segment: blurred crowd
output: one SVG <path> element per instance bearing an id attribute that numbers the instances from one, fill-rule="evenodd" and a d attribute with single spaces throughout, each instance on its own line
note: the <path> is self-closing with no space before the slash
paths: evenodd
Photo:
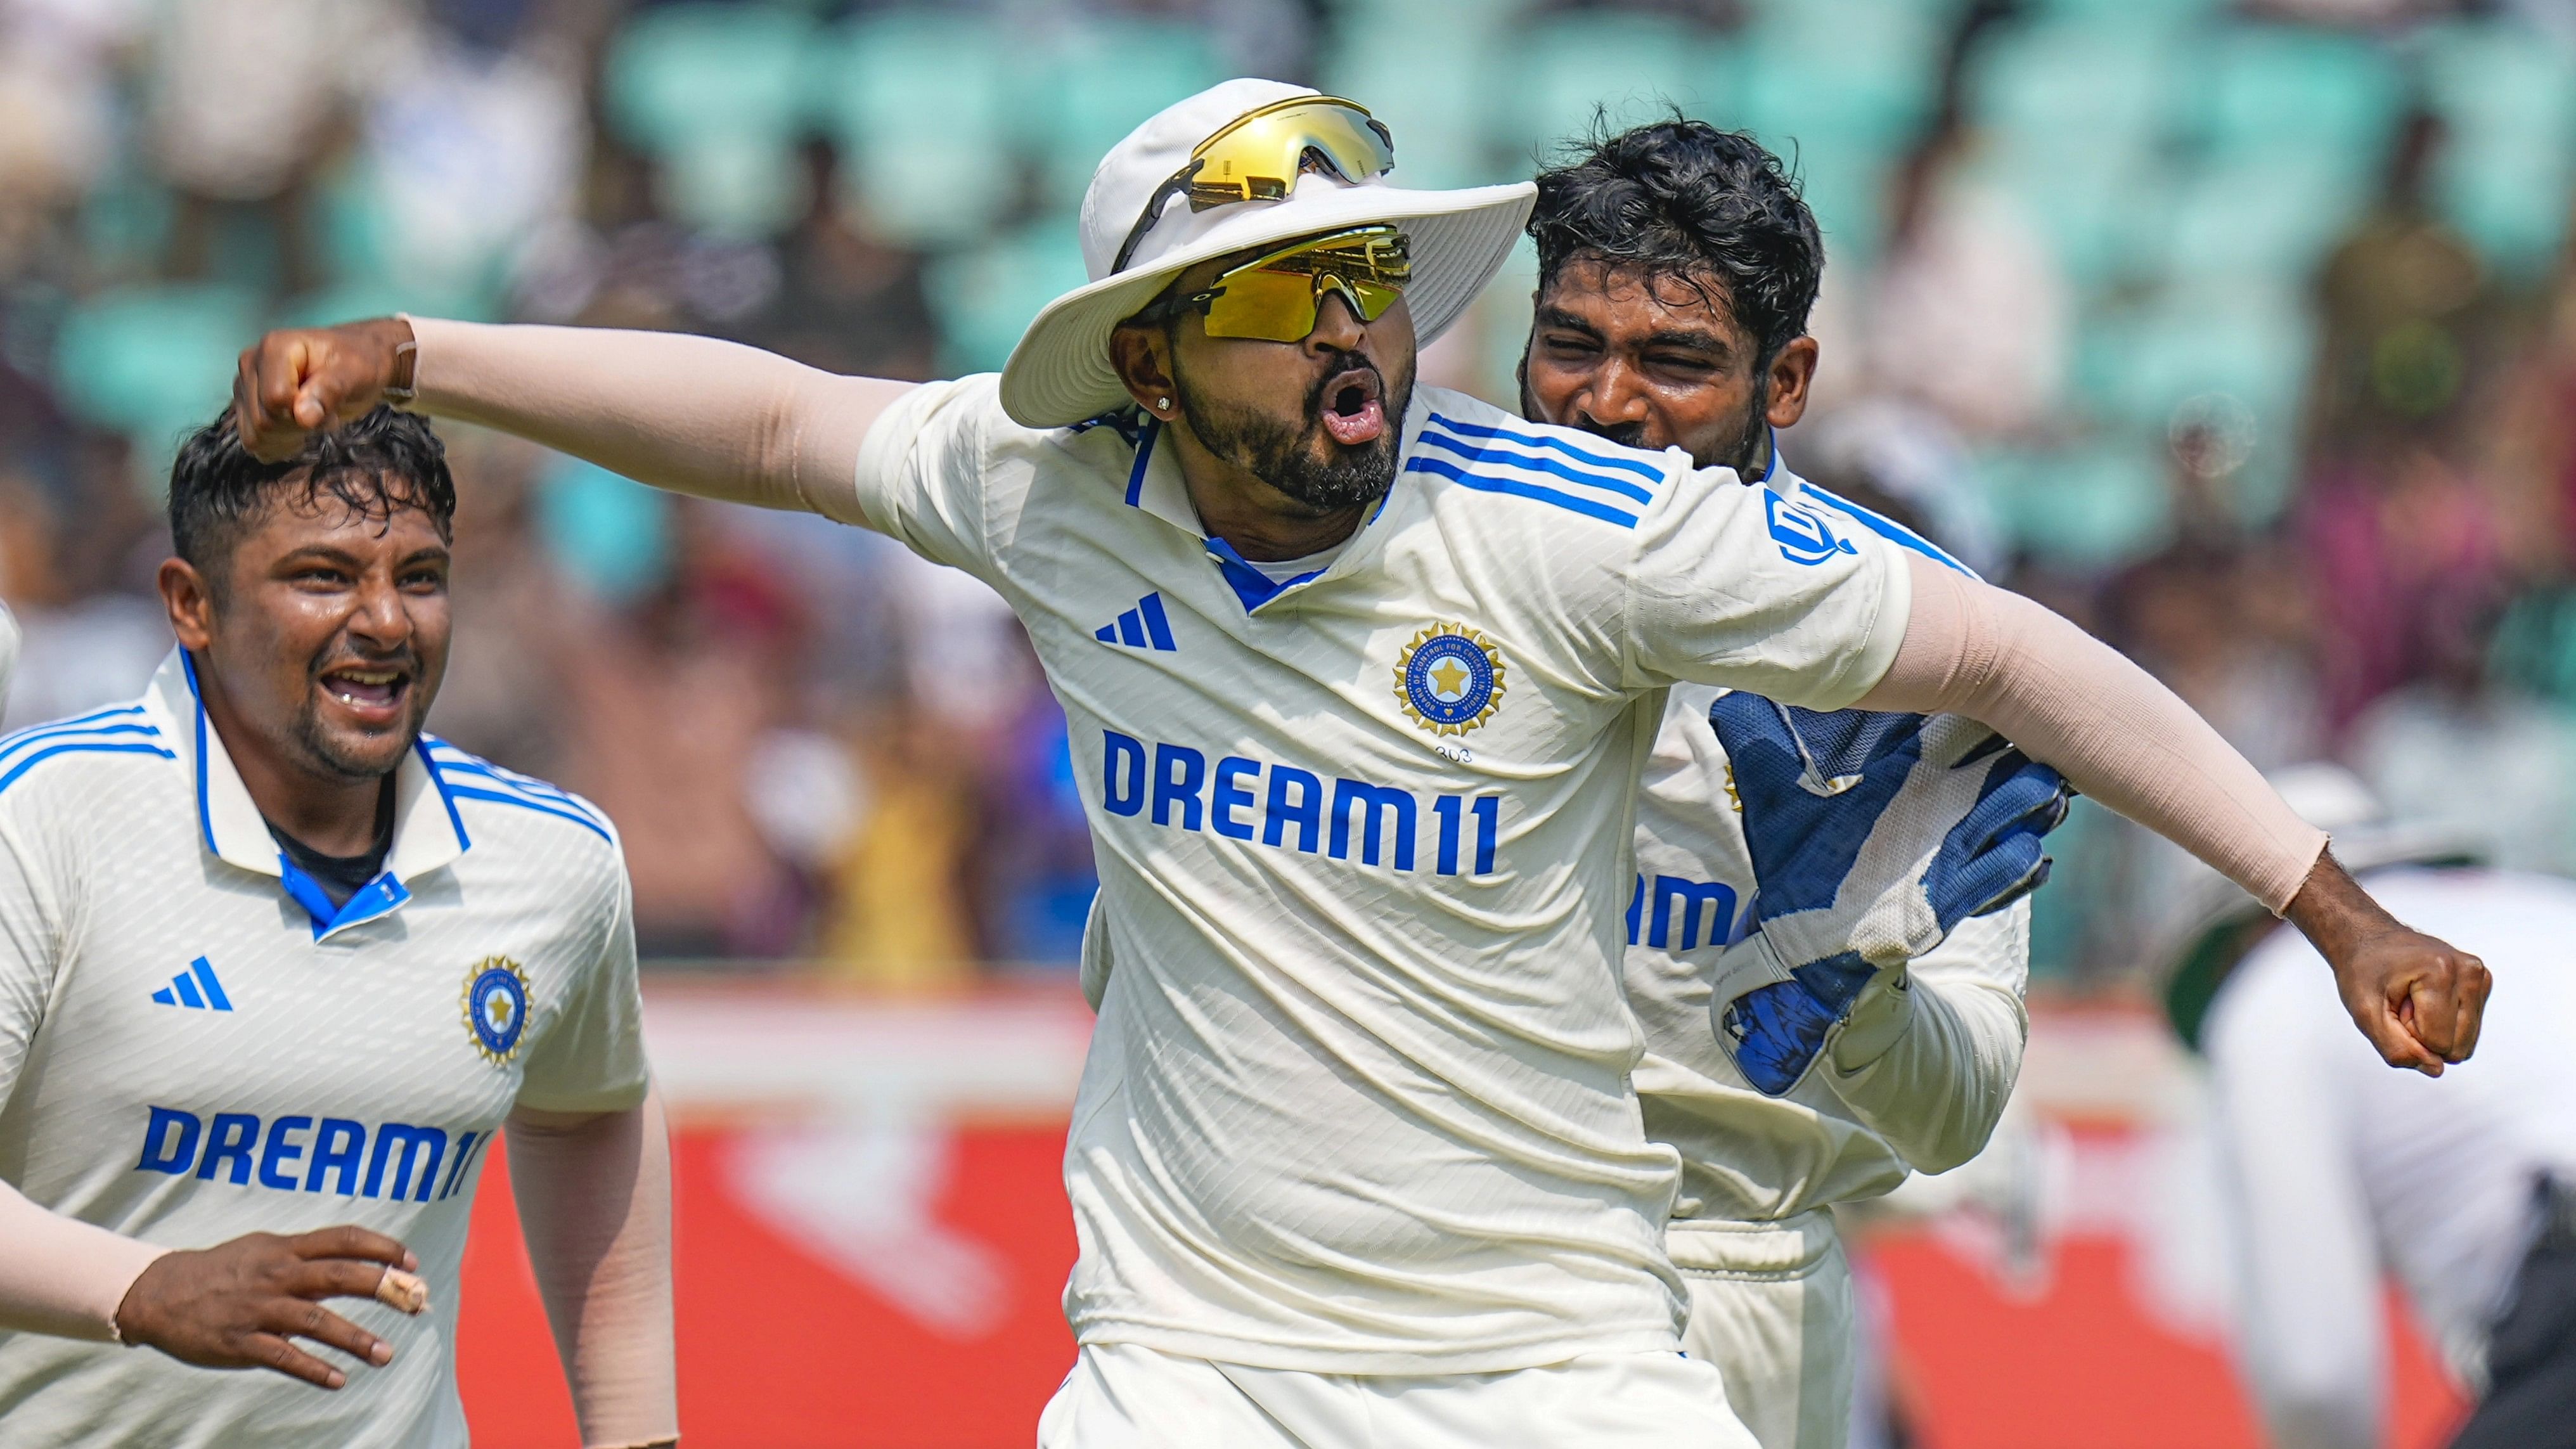
<path id="1" fill-rule="evenodd" d="M 2510 865 L 2576 871 L 2576 278 L 2565 257 L 2576 140 L 2576 0 L 1639 0 L 912 0 L 0 0 L 0 589 L 28 630 L 11 727 L 131 693 L 169 645 L 148 580 L 167 543 L 155 507 L 174 438 L 221 406 L 236 350 L 263 326 L 393 312 L 708 331 L 837 370 L 917 379 L 997 366 L 1040 303 L 1083 279 L 1072 218 L 1097 155 L 1159 106 L 1232 73 L 1309 81 L 1369 103 L 1394 129 L 1401 181 L 1440 186 L 1527 176 L 1554 140 L 1675 108 L 1753 130 L 1794 162 L 1829 237 L 1818 410 L 1783 445 L 1801 471 L 1911 517 L 1984 570 L 2072 615 L 2161 674 L 2265 767 L 2339 757 L 2404 813 L 2474 825 Z M 672 499 L 527 444 L 447 427 L 460 487 L 457 656 L 433 729 L 597 800 L 624 830 L 645 953 L 662 961 L 802 964 L 878 985 L 927 988 L 1072 960 L 1093 883 L 1060 717 L 999 599 L 864 532 Z M 2039 972 L 2095 984 L 2134 969 L 2177 857 L 2100 811 L 2071 826 L 2040 909 Z M 1424 360 L 1425 376 L 1508 403 L 1527 316 L 1527 260 Z"/>

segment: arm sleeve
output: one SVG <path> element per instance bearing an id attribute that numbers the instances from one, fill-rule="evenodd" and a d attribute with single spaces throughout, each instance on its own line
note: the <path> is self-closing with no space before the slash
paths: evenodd
<path id="1" fill-rule="evenodd" d="M 1964 920 L 1932 951 L 1873 983 L 1835 1044 L 1827 1081 L 1848 1106 L 1918 1171 L 1936 1174 L 1961 1165 L 1983 1149 L 2001 1118 L 2023 1061 L 2028 1019 L 2023 997 L 2028 973 L 2030 905 L 2026 899 L 1995 915 Z"/>
<path id="2" fill-rule="evenodd" d="M 2231 982 L 2207 1024 L 2221 1174 L 2241 1285 L 2237 1348 L 2274 1441 L 2284 1449 L 2368 1449 L 2381 1443 L 2382 1319 L 2378 1257 L 2338 1092 L 2297 1015 L 2267 1008 L 2280 1000 L 2264 981 Z"/>
<path id="3" fill-rule="evenodd" d="M 523 436 L 652 486 L 717 500 L 810 512 L 891 534 L 930 559 L 985 576 L 983 447 L 990 417 L 1000 413 L 997 377 L 922 385 L 835 375 L 739 344 L 675 333 L 513 325 L 502 326 L 407 318 L 418 342 L 416 409 Z"/>
<path id="4" fill-rule="evenodd" d="M 518 1106 L 545 1112 L 586 1114 L 631 1109 L 645 1097 L 649 1084 L 641 1028 L 641 1007 L 630 886 L 621 853 L 598 887 L 607 898 L 596 911 L 598 942 L 589 968 L 569 987 L 562 1007 L 541 1038 L 531 1046 L 516 1101 Z"/>
<path id="5" fill-rule="evenodd" d="M 1664 495 L 1638 523 L 1627 577 L 1624 660 L 1629 688 L 1659 688 L 1683 681 L 1722 685 L 1819 711 L 1845 708 L 1888 672 L 1907 633 L 1911 579 L 1897 546 L 1808 504 L 1738 480 L 1728 469 L 1683 470 L 1667 482 Z"/>
<path id="6" fill-rule="evenodd" d="M 115 1339 L 115 1314 L 137 1276 L 167 1250 L 58 1214 L 23 1196 L 14 1185 L 0 1179 L 0 1328 L 92 1340 Z M 64 897 L 42 857 L 15 821 L 0 817 L 0 1104 L 11 1096 L 42 1023 L 60 956 Z"/>
<path id="7" fill-rule="evenodd" d="M 2079 790 L 2191 851 L 2279 914 L 2299 891 L 2328 838 L 2293 812 L 2253 766 L 2175 694 L 2111 648 L 2037 603 L 1910 555 L 1912 605 L 1900 645 L 1886 674 L 1857 701 L 1865 709 L 1958 713 L 1988 725 L 2060 772 Z"/>
<path id="8" fill-rule="evenodd" d="M 660 1444 L 678 1438 L 670 1227 L 671 1167 L 667 1125 L 657 1095 L 631 1108 L 570 1123 L 549 1123 L 522 1112 L 507 1124 L 511 1180 L 535 1277 L 570 1389 L 584 1445 L 591 1449 Z"/>

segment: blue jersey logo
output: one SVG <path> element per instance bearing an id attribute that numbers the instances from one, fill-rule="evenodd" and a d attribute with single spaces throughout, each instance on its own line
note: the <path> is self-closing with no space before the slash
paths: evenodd
<path id="1" fill-rule="evenodd" d="M 1857 554 L 1856 546 L 1836 534 L 1820 513 L 1765 488 L 1765 504 L 1770 534 L 1787 561 L 1806 566 L 1820 565 L 1838 554 Z"/>
<path id="2" fill-rule="evenodd" d="M 465 1016 L 475 1048 L 496 1066 L 508 1063 L 522 1040 L 529 1008 L 529 988 L 523 969 L 509 957 L 486 957 L 469 969 L 463 1003 Z"/>
<path id="3" fill-rule="evenodd" d="M 1436 735 L 1462 734 L 1481 725 L 1497 708 L 1505 688 L 1503 662 L 1497 648 L 1480 633 L 1457 623 L 1426 628 L 1403 650 L 1396 671 L 1396 691 L 1405 713 Z"/>

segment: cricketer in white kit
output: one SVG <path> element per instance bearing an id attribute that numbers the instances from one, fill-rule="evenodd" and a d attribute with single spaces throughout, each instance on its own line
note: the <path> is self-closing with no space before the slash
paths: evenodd
<path id="1" fill-rule="evenodd" d="M 1529 187 L 1426 193 L 1389 186 L 1386 130 L 1349 102 L 1244 79 L 1176 103 L 1112 149 L 1085 199 L 1082 242 L 1093 281 L 1045 308 L 1000 376 L 916 386 L 828 375 L 742 346 L 664 334 L 390 319 L 271 335 L 245 354 L 235 397 L 245 436 L 283 447 L 383 398 L 535 437 L 651 484 L 822 514 L 886 533 L 993 586 L 1015 609 L 1066 713 L 1101 876 L 1100 949 L 1114 962 L 1067 1142 L 1066 1181 L 1081 1250 L 1065 1298 L 1082 1352 L 1038 1428 L 1043 1446 L 1420 1443 L 1751 1446 L 1714 1367 L 1677 1353 L 1681 1292 L 1663 1246 L 1677 1154 L 1645 1137 L 1630 1077 L 1642 1043 L 1617 979 L 1637 783 L 1675 683 L 1719 683 L 1826 710 L 1869 696 L 1909 645 L 1915 570 L 1897 544 L 1678 453 L 1635 451 L 1412 382 L 1416 343 L 1453 323 L 1515 241 Z M 2313 831 L 2295 822 L 2259 878 L 2323 872 Z M 2466 971 L 2400 931 L 2388 955 Z M 2153 686 L 2117 676 L 2186 728 L 2207 729 Z M 2108 669 L 2116 657 L 2070 630 L 2064 648 Z M 2004 708 L 2040 675 L 2003 671 Z M 1960 589 L 1961 609 L 2003 606 Z"/>
<path id="2" fill-rule="evenodd" d="M 460 1262 L 478 1179 L 505 1120 L 519 1146 L 529 1112 L 593 1122 L 636 1111 L 648 1092 L 627 878 L 614 827 L 583 800 L 423 735 L 412 739 L 385 789 L 383 855 L 371 879 L 332 886 L 300 867 L 255 800 L 207 706 L 198 659 L 174 650 L 138 700 L 0 739 L 0 1178 L 56 1217 L 171 1249 L 353 1223 L 409 1245 L 428 1284 L 431 1312 L 411 1318 L 369 1301 L 346 1315 L 392 1348 L 389 1362 L 357 1369 L 335 1393 L 271 1372 L 212 1373 L 157 1352 L 37 1332 L 0 1333 L 0 1442 L 53 1446 L 464 1446 L 454 1355 Z M 668 1419 L 667 1252 L 639 1266 L 661 1352 L 618 1389 Z M 529 1208 L 532 1247 L 552 1308 L 583 1306 L 555 1291 L 560 1225 L 593 1209 L 558 1201 Z M 642 1174 L 583 1179 L 619 1223 L 627 1197 L 668 1190 Z M 385 655 L 434 661 L 393 695 L 426 709 L 444 639 Z M 601 1293 L 565 1343 L 569 1361 L 607 1337 Z M 328 570 L 338 536 L 322 528 L 299 567 Z M 600 1398 L 575 1384 L 587 1429 L 604 1434 Z M 237 579 L 216 612 L 256 609 Z M 298 599 L 333 599 L 332 584 L 297 579 Z M 589 1443 L 666 1439 L 658 1427 Z M 426 439 L 425 423 L 383 415 Z M 350 531 L 382 537 L 364 517 Z"/>
<path id="3" fill-rule="evenodd" d="M 1930 950 L 1870 979 L 1829 1047 L 1783 1090 L 1792 1062 L 1739 1065 L 1737 1044 L 1712 1026 L 1713 998 L 1757 924 L 1756 895 L 1775 901 L 1800 887 L 1783 858 L 1758 872 L 1747 824 L 1768 844 L 1822 827 L 1876 827 L 1885 802 L 1857 791 L 1804 803 L 1802 821 L 1765 818 L 1773 802 L 1738 777 L 1711 714 L 1724 690 L 1691 683 L 1673 688 L 1640 789 L 1623 971 L 1647 1046 L 1635 1076 L 1649 1136 L 1676 1149 L 1682 1170 L 1666 1244 L 1690 1295 L 1685 1347 L 1723 1371 L 1731 1402 L 1765 1449 L 1840 1449 L 1851 1417 L 1857 1302 L 1832 1205 L 1884 1195 L 1913 1171 L 1948 1169 L 1977 1152 L 1993 1129 L 2016 1077 L 2024 1045 L 2029 905 L 1961 918 Z M 1703 466 L 1733 468 L 1850 536 L 1877 536 L 1950 568 L 1958 560 L 1891 519 L 1807 484 L 1783 465 L 1772 431 L 1801 421 L 1818 349 L 1805 330 L 1825 257 L 1814 221 L 1783 166 L 1751 136 L 1675 118 L 1588 140 L 1541 176 L 1529 230 L 1541 256 L 1539 287 L 1521 375 L 1524 414 L 1636 445 L 1681 447 Z M 1736 701 L 1720 711 L 1737 743 L 1777 743 L 1786 718 Z M 1913 847 L 1938 846 L 1956 818 L 1934 810 Z M 2038 861 L 2036 840 L 2021 839 L 2016 870 Z M 1848 721 L 1804 720 L 1811 737 Z"/>

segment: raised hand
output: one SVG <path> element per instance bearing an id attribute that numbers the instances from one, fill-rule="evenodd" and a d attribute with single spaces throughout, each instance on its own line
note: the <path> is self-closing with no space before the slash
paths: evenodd
<path id="1" fill-rule="evenodd" d="M 381 318 L 327 328 L 272 330 L 239 355 L 232 408 L 238 435 L 246 449 L 263 460 L 274 461 L 293 455 L 308 435 L 352 420 L 372 410 L 405 372 L 412 331 L 400 318 Z"/>
<path id="2" fill-rule="evenodd" d="M 1786 1094 L 1802 1080 L 1873 980 L 1937 946 L 1960 920 L 2001 909 L 2042 883 L 2049 867 L 2040 839 L 2065 818 L 2071 792 L 2057 772 L 2031 761 L 1985 727 L 1961 718 L 1847 710 L 1821 715 L 1739 692 L 1720 697 L 1711 710 L 1711 725 L 1727 752 L 1756 878 L 1752 933 L 1721 956 L 1712 1001 L 1712 1022 L 1749 1083 L 1770 1095 Z"/>
<path id="3" fill-rule="evenodd" d="M 2445 1064 L 2466 1061 L 2475 1048 L 2492 980 L 2482 961 L 2439 940 L 2403 926 L 2378 905 L 2329 854 L 2322 855 L 2284 914 L 2323 955 L 2336 977 L 2340 996 L 2358 1027 L 2389 1064 L 2440 1076 Z"/>
<path id="4" fill-rule="evenodd" d="M 185 1363 L 216 1369 L 266 1368 L 332 1391 L 344 1386 L 346 1373 L 294 1344 L 299 1337 L 332 1347 L 376 1368 L 392 1362 L 393 1346 L 320 1305 L 332 1297 L 375 1298 L 415 1314 L 425 1307 L 425 1295 L 411 1273 L 418 1261 L 399 1241 L 352 1225 L 288 1236 L 248 1234 L 207 1249 L 172 1251 L 155 1260 L 131 1285 L 115 1316 L 119 1337 L 129 1345 L 149 1345 Z"/>

